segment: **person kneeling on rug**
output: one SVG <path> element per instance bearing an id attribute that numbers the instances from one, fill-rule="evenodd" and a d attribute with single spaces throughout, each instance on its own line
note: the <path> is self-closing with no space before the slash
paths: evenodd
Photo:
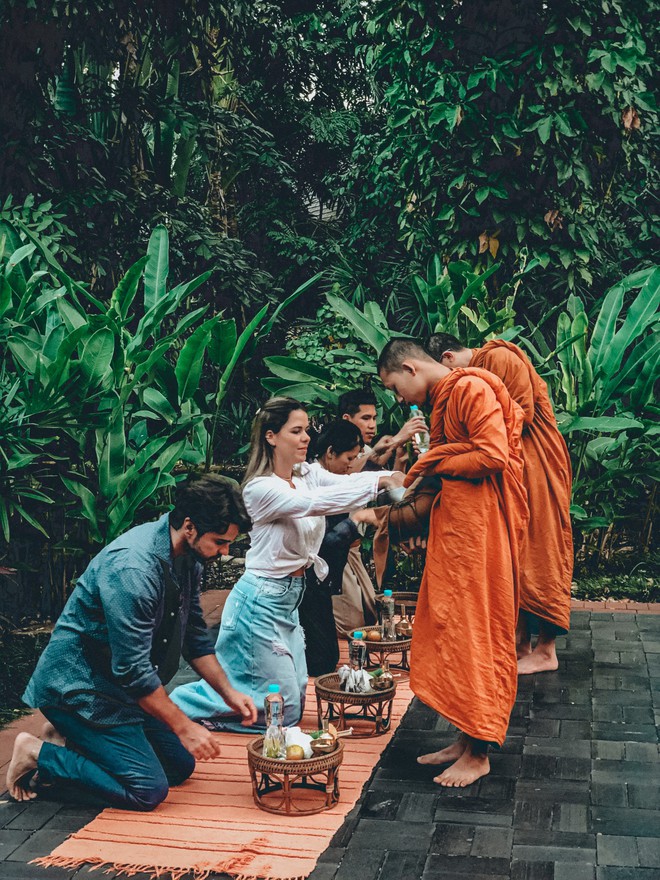
<path id="1" fill-rule="evenodd" d="M 220 753 L 213 734 L 188 718 L 169 698 L 163 686 L 176 674 L 182 652 L 196 671 L 250 726 L 258 717 L 252 699 L 232 687 L 216 656 L 204 622 L 198 597 L 202 564 L 227 553 L 230 542 L 252 525 L 234 481 L 208 474 L 178 484 L 174 509 L 157 521 L 135 527 L 113 541 L 92 560 L 69 599 L 24 694 L 25 703 L 41 710 L 48 720 L 43 740 L 24 732 L 17 735 L 7 777 L 8 793 L 18 801 L 30 800 L 47 787 L 70 788 L 101 804 L 147 812 L 165 800 L 170 786 L 181 784 L 193 773 L 196 759 L 211 759 Z"/>

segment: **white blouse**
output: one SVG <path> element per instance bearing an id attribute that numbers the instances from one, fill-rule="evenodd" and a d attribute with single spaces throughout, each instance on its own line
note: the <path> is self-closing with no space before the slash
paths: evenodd
<path id="1" fill-rule="evenodd" d="M 300 473 L 293 476 L 294 490 L 287 481 L 274 474 L 251 479 L 243 488 L 243 497 L 247 511 L 252 519 L 251 546 L 246 555 L 246 571 L 261 577 L 283 578 L 300 568 L 313 565 L 318 578 L 323 581 L 328 573 L 328 564 L 317 555 L 325 533 L 325 516 L 350 512 L 363 507 L 376 498 L 379 479 L 392 472 L 384 471 L 338 475 L 330 473 L 316 463 L 301 465 Z"/>

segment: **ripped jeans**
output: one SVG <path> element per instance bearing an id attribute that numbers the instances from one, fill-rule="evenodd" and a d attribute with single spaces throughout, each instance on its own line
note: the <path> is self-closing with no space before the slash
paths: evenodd
<path id="1" fill-rule="evenodd" d="M 265 729 L 264 702 L 270 683 L 279 683 L 284 703 L 284 725 L 289 726 L 297 725 L 303 713 L 307 680 L 307 670 L 303 632 L 299 622 L 298 608 L 305 589 L 304 577 L 266 578 L 246 572 L 234 586 L 224 607 L 220 629 L 215 648 L 216 655 L 232 686 L 241 692 L 252 697 L 259 713 L 256 725 L 250 729 L 241 725 L 240 718 L 204 680 L 179 686 L 169 696 L 190 719 L 211 721 L 214 729 L 247 732 Z"/>

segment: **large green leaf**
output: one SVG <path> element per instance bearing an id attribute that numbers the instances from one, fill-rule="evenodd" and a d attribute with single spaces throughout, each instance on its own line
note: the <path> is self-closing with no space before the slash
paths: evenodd
<path id="1" fill-rule="evenodd" d="M 589 351 L 589 357 L 592 364 L 594 377 L 598 379 L 608 355 L 609 347 L 616 330 L 616 324 L 622 307 L 625 290 L 624 285 L 620 284 L 611 288 L 606 294 L 601 307 L 592 333 Z"/>
<path id="2" fill-rule="evenodd" d="M 124 275 L 111 295 L 110 308 L 115 310 L 123 321 L 127 318 L 129 310 L 136 295 L 140 280 L 143 274 L 145 266 L 148 260 L 148 256 L 144 256 L 132 265 Z"/>
<path id="3" fill-rule="evenodd" d="M 299 382 L 306 383 L 312 380 L 323 382 L 329 386 L 333 381 L 332 373 L 324 367 L 297 358 L 281 356 L 273 356 L 264 359 L 264 362 L 275 375 L 292 382 Z"/>
<path id="4" fill-rule="evenodd" d="M 85 486 L 76 480 L 72 480 L 61 475 L 61 480 L 69 491 L 80 500 L 83 514 L 90 524 L 92 538 L 96 541 L 100 542 L 102 537 L 96 503 L 96 499 L 93 493 Z"/>
<path id="5" fill-rule="evenodd" d="M 149 407 L 169 424 L 171 424 L 176 420 L 177 414 L 165 396 L 157 389 L 151 387 L 147 387 L 143 393 L 143 400 Z"/>
<path id="6" fill-rule="evenodd" d="M 232 356 L 221 378 L 216 395 L 216 407 L 218 411 L 222 403 L 227 392 L 232 375 L 245 347 L 255 331 L 260 325 L 268 310 L 268 306 L 264 306 L 253 318 L 240 335 L 238 339 Z"/>
<path id="7" fill-rule="evenodd" d="M 237 340 L 237 331 L 235 319 L 220 320 L 213 328 L 209 345 L 209 358 L 212 363 L 221 369 L 225 369 L 231 359 Z"/>
<path id="8" fill-rule="evenodd" d="M 310 403 L 317 399 L 323 400 L 329 403 L 334 410 L 338 404 L 339 398 L 339 394 L 328 389 L 318 384 L 302 383 L 290 383 L 283 379 L 269 378 L 264 378 L 261 383 L 272 395 L 291 397 L 304 403 Z"/>
<path id="9" fill-rule="evenodd" d="M 0 318 L 4 315 L 10 307 L 12 303 L 13 295 L 12 287 L 3 275 L 0 278 Z"/>
<path id="10" fill-rule="evenodd" d="M 112 414 L 106 429 L 100 429 L 96 431 L 96 442 L 98 466 L 99 487 L 103 496 L 107 499 L 113 498 L 116 494 L 118 484 L 124 475 L 126 447 L 124 427 L 124 414 L 121 406 L 115 405 Z"/>
<path id="11" fill-rule="evenodd" d="M 606 376 L 613 376 L 619 369 L 625 352 L 638 336 L 644 332 L 649 323 L 657 319 L 660 306 L 660 267 L 648 279 L 641 290 L 628 309 L 623 323 L 621 327 L 612 339 L 608 349 L 606 365 L 603 371 Z"/>
<path id="12" fill-rule="evenodd" d="M 374 348 L 378 356 L 391 337 L 389 333 L 378 328 L 368 321 L 362 312 L 341 297 L 327 292 L 326 297 L 330 305 L 337 314 L 348 320 L 355 330 L 359 338 Z"/>
<path id="13" fill-rule="evenodd" d="M 205 355 L 213 327 L 218 321 L 217 317 L 211 319 L 196 329 L 186 341 L 179 354 L 175 369 L 180 403 L 189 400 L 198 389 Z"/>
<path id="14" fill-rule="evenodd" d="M 169 243 L 167 227 L 159 225 L 154 228 L 149 241 L 147 252 L 147 259 L 144 270 L 144 302 L 145 312 L 159 303 L 165 298 L 167 290 L 167 280 L 169 273 Z"/>
<path id="15" fill-rule="evenodd" d="M 636 397 L 646 396 L 644 389 L 649 383 L 653 386 L 660 378 L 658 363 L 660 355 L 660 334 L 654 333 L 647 337 L 635 347 L 619 371 L 613 374 L 603 386 L 599 400 L 599 407 L 604 409 L 608 406 L 615 395 L 619 395 L 633 383 L 637 390 Z"/>
<path id="16" fill-rule="evenodd" d="M 105 327 L 95 331 L 84 344 L 80 364 L 81 372 L 85 379 L 88 388 L 93 388 L 101 384 L 105 376 L 110 372 L 115 346 L 115 335 L 109 328 Z"/>
<path id="17" fill-rule="evenodd" d="M 638 420 L 630 417 L 620 416 L 600 416 L 598 417 L 580 417 L 564 422 L 560 423 L 560 429 L 563 434 L 573 433 L 575 431 L 593 431 L 601 433 L 609 433 L 635 429 L 644 429 L 644 424 Z"/>

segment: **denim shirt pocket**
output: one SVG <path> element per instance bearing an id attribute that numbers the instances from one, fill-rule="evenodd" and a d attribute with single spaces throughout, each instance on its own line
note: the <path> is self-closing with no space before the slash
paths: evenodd
<path id="1" fill-rule="evenodd" d="M 245 605 L 248 598 L 248 595 L 238 588 L 234 587 L 231 592 L 224 609 L 221 622 L 221 630 L 234 631 L 240 619 Z"/>

